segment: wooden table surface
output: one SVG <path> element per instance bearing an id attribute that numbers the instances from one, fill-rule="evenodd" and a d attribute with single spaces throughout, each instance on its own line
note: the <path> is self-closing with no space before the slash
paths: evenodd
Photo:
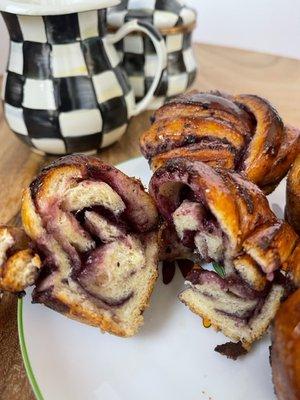
<path id="1" fill-rule="evenodd" d="M 236 93 L 253 93 L 264 96 L 274 103 L 284 120 L 290 123 L 300 127 L 300 61 L 269 55 L 222 47 L 203 45 L 195 45 L 195 51 L 200 68 L 195 88 L 202 90 L 218 89 Z M 37 155 L 33 153 L 11 133 L 4 120 L 2 110 L 0 108 L 0 224 L 20 223 L 19 211 L 21 191 L 30 182 L 41 166 L 48 162 L 50 158 Z M 0 302 L 0 399 L 7 400 L 33 400 L 34 397 L 23 366 L 17 337 L 16 298 L 11 295 L 5 295 Z M 101 152 L 100 156 L 104 161 L 114 164 L 139 156 L 138 138 L 141 132 L 148 126 L 150 113 L 146 113 L 132 120 L 126 134 L 120 142 Z"/>

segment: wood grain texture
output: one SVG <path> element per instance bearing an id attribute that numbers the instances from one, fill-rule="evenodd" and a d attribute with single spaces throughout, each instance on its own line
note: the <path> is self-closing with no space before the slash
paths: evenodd
<path id="1" fill-rule="evenodd" d="M 195 52 L 200 68 L 197 80 L 194 86 L 200 90 L 218 89 L 234 93 L 253 93 L 266 97 L 274 104 L 285 121 L 300 127 L 300 114 L 299 110 L 300 98 L 300 61 L 274 56 L 214 46 L 202 45 L 195 45 Z M 4 121 L 2 111 L 0 109 L 0 224 L 20 223 L 19 213 L 21 193 L 23 188 L 29 183 L 40 167 L 49 161 L 51 157 L 42 157 L 33 153 L 12 134 Z M 16 317 L 16 300 L 13 296 L 5 295 L 0 302 L 0 399 L 19 400 L 34 400 L 33 395 L 23 367 L 18 343 Z M 149 125 L 150 112 L 146 112 L 131 121 L 127 132 L 120 142 L 101 152 L 100 157 L 108 163 L 115 164 L 139 156 L 138 137 Z"/>

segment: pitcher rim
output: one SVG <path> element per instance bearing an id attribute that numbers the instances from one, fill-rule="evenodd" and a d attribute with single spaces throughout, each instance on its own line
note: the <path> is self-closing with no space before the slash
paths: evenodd
<path id="1" fill-rule="evenodd" d="M 61 15 L 84 12 L 103 9 L 115 6 L 120 4 L 121 0 L 49 0 L 45 1 L 41 0 L 31 0 L 27 1 L 21 0 L 4 0 L 0 2 L 0 11 L 18 15 L 38 16 Z"/>

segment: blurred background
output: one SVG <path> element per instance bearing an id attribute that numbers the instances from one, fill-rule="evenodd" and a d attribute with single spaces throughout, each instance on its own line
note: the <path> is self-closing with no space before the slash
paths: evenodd
<path id="1" fill-rule="evenodd" d="M 270 53 L 300 59 L 300 0 L 243 0 L 187 0 L 187 3 L 197 9 L 199 15 L 198 20 L 198 26 L 194 38 L 195 41 L 206 43 L 240 48 Z M 8 36 L 2 19 L 0 16 L 0 74 L 4 70 L 6 63 L 8 48 Z"/>

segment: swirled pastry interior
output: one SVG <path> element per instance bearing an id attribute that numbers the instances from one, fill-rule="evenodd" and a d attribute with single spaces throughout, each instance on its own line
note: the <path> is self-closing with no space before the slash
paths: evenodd
<path id="1" fill-rule="evenodd" d="M 203 317 L 209 319 L 214 327 L 221 330 L 233 340 L 241 341 L 245 348 L 250 348 L 251 344 L 265 332 L 277 310 L 284 292 L 285 280 L 290 279 L 296 287 L 300 285 L 300 260 L 298 256 L 300 247 L 300 239 L 291 227 L 283 221 L 278 220 L 269 207 L 266 197 L 255 185 L 236 173 L 213 168 L 202 162 L 181 158 L 170 160 L 155 172 L 150 183 L 150 192 L 154 197 L 159 210 L 169 226 L 173 227 L 181 244 L 188 248 L 194 259 L 198 258 L 199 264 L 212 261 L 224 266 L 223 275 L 197 268 L 187 278 L 188 288 L 180 295 L 180 299 L 193 311 Z M 177 258 L 181 257 L 173 251 Z"/>
<path id="2" fill-rule="evenodd" d="M 142 314 L 148 303 L 157 275 L 158 252 L 157 233 L 157 210 L 151 198 L 144 190 L 140 182 L 125 175 L 115 168 L 107 165 L 95 158 L 77 155 L 65 157 L 46 167 L 25 191 L 22 206 L 22 218 L 24 227 L 42 258 L 42 266 L 33 295 L 33 301 L 42 303 L 66 315 L 120 336 L 130 336 L 136 333 L 143 320 Z"/>

